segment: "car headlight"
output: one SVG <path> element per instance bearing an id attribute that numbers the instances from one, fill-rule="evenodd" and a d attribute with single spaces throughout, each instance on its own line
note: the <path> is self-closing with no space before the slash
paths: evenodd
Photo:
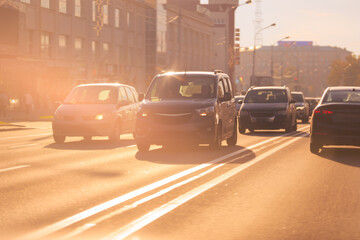
<path id="1" fill-rule="evenodd" d="M 244 110 L 240 110 L 240 116 L 248 116 L 249 114 L 250 113 Z"/>
<path id="2" fill-rule="evenodd" d="M 304 107 L 296 107 L 296 110 L 304 110 Z"/>
<path id="3" fill-rule="evenodd" d="M 103 115 L 105 114 L 98 114 L 95 116 L 95 120 L 99 120 L 99 121 L 103 120 L 105 116 Z"/>
<path id="4" fill-rule="evenodd" d="M 196 111 L 199 115 L 203 117 L 210 116 L 214 115 L 215 111 L 215 110 L 214 106 L 205 108 L 199 109 L 196 110 Z"/>
<path id="5" fill-rule="evenodd" d="M 140 108 L 137 114 L 138 117 L 141 118 L 148 117 L 149 115 L 149 111 L 147 111 L 143 109 Z"/>

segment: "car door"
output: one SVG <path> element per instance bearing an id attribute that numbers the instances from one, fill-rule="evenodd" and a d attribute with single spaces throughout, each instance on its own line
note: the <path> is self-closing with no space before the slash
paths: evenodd
<path id="1" fill-rule="evenodd" d="M 228 125 L 229 120 L 228 115 L 229 115 L 228 110 L 228 101 L 223 101 L 224 96 L 225 98 L 225 92 L 226 94 L 224 79 L 222 78 L 221 77 L 218 83 L 218 92 L 219 110 L 219 116 L 221 120 L 222 124 L 222 134 L 223 136 L 227 134 Z"/>
<path id="2" fill-rule="evenodd" d="M 125 87 L 126 91 L 129 101 L 128 119 L 129 123 L 129 127 L 128 131 L 130 132 L 134 132 L 136 124 L 137 105 L 137 100 L 133 93 L 132 89 L 128 87 Z"/>
<path id="3" fill-rule="evenodd" d="M 237 110 L 236 109 L 236 104 L 234 96 L 234 94 L 231 82 L 229 78 L 227 76 L 225 79 L 228 85 L 231 98 L 229 101 L 228 107 L 229 113 L 229 124 L 230 124 L 229 128 L 229 132 L 232 134 L 234 127 L 234 125 L 236 121 Z"/>

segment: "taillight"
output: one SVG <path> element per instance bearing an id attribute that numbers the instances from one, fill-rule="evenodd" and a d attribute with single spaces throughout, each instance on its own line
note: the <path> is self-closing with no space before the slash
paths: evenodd
<path id="1" fill-rule="evenodd" d="M 329 115 L 330 115 L 334 113 L 333 111 L 327 110 L 315 110 L 314 113 L 314 115 L 318 116 L 322 115 L 326 115 L 324 116 Z"/>

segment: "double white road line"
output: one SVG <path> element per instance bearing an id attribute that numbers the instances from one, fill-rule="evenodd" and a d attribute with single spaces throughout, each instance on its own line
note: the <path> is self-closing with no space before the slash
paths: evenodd
<path id="1" fill-rule="evenodd" d="M 228 154 L 204 164 L 199 165 L 176 174 L 111 200 L 94 207 L 58 222 L 21 237 L 20 239 L 40 239 L 72 225 L 125 202 L 146 193 L 187 176 L 203 169 L 210 168 L 181 182 L 176 183 L 149 196 L 146 196 L 136 202 L 122 207 L 114 212 L 98 218 L 92 221 L 91 224 L 86 224 L 76 229 L 61 238 L 64 239 L 70 238 L 81 233 L 94 226 L 98 223 L 113 216 L 118 215 L 128 210 L 136 207 L 157 197 L 164 195 L 172 190 L 184 185 L 210 173 L 227 164 L 248 156 L 251 153 L 243 154 L 251 150 L 258 152 L 257 148 L 268 144 L 272 145 L 286 140 L 286 142 L 273 148 L 254 158 L 196 188 L 161 206 L 105 237 L 104 239 L 122 239 L 130 235 L 164 215 L 211 188 L 237 174 L 262 160 L 280 150 L 294 143 L 308 134 L 303 132 L 295 132 L 286 134 L 266 140 L 235 152 Z M 303 130 L 308 131 L 308 126 L 298 130 Z M 286 136 L 294 137 L 289 140 Z"/>

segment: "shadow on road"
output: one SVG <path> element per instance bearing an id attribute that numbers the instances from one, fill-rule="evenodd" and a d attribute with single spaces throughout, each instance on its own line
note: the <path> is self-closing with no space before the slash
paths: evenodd
<path id="1" fill-rule="evenodd" d="M 285 133 L 284 131 L 280 131 L 274 130 L 275 131 L 269 130 L 256 130 L 253 132 L 247 132 L 244 134 L 243 135 L 251 136 L 262 137 L 276 137 L 280 136 L 285 137 L 294 137 L 294 134 L 299 133 L 302 131 L 291 132 L 291 135 L 284 135 Z M 302 136 L 300 137 L 308 138 L 308 135 L 304 135 L 306 136 Z M 295 136 L 298 137 L 299 137 L 299 135 Z"/>
<path id="2" fill-rule="evenodd" d="M 122 139 L 115 143 L 109 142 L 106 138 L 105 140 L 101 140 L 95 139 L 97 140 L 82 140 L 78 141 L 66 142 L 62 144 L 53 143 L 46 146 L 43 148 L 48 148 L 62 150 L 103 150 L 121 148 L 133 145 L 135 144 L 135 140 L 126 139 Z"/>
<path id="3" fill-rule="evenodd" d="M 139 160 L 162 164 L 200 164 L 207 163 L 210 161 L 244 149 L 247 150 L 241 154 L 234 156 L 236 157 L 241 156 L 246 154 L 246 158 L 242 158 L 232 163 L 242 163 L 252 159 L 257 155 L 250 150 L 240 146 L 224 146 L 217 150 L 212 150 L 207 146 L 185 146 L 181 147 L 178 146 L 174 147 L 168 147 L 155 149 L 147 152 L 136 152 L 135 158 Z"/>
<path id="4" fill-rule="evenodd" d="M 360 167 L 360 148 L 340 148 L 338 147 L 330 148 L 324 147 L 326 148 L 323 148 L 319 155 L 321 157 L 340 163 L 347 165 L 356 167 Z"/>

